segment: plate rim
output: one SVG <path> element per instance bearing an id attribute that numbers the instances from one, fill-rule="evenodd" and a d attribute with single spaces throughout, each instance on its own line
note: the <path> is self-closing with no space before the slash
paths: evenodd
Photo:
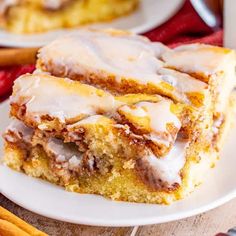
<path id="1" fill-rule="evenodd" d="M 236 188 L 223 197 L 216 200 L 209 204 L 206 204 L 201 207 L 191 210 L 186 211 L 180 214 L 176 213 L 164 216 L 158 217 L 156 216 L 138 219 L 124 220 L 115 220 L 113 223 L 112 219 L 109 223 L 107 221 L 96 219 L 96 222 L 94 219 L 90 220 L 85 217 L 79 220 L 68 219 L 68 217 L 64 217 L 58 216 L 52 213 L 47 213 L 42 210 L 40 211 L 34 208 L 28 207 L 18 201 L 14 199 L 14 197 L 9 196 L 2 191 L 1 192 L 2 195 L 9 199 L 9 200 L 23 208 L 40 215 L 48 218 L 53 219 L 64 222 L 70 223 L 87 225 L 92 226 L 115 227 L 128 227 L 141 226 L 155 224 L 161 224 L 183 219 L 197 215 L 211 210 L 223 205 L 232 200 L 236 197 Z M 78 192 L 74 194 L 79 194 Z M 10 170 L 13 171 L 15 170 Z"/>

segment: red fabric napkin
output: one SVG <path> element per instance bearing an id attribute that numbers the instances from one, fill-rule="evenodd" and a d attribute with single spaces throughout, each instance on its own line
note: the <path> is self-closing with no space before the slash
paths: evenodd
<path id="1" fill-rule="evenodd" d="M 35 65 L 25 65 L 21 66 L 3 67 L 0 70 L 0 101 L 2 101 L 5 99 L 10 95 L 12 87 L 14 80 L 20 76 L 21 75 L 26 73 L 30 73 L 34 71 L 35 67 Z"/>
<path id="2" fill-rule="evenodd" d="M 175 47 L 182 44 L 187 43 L 194 43 L 198 42 L 211 44 L 213 45 L 222 46 L 223 33 L 222 29 L 216 32 L 215 32 L 205 24 L 198 14 L 194 9 L 189 1 L 186 1 L 185 3 L 178 13 L 174 16 L 168 21 L 159 27 L 154 29 L 149 32 L 143 34 L 153 41 L 159 41 L 171 47 Z"/>
<path id="3" fill-rule="evenodd" d="M 174 47 L 186 43 L 193 43 L 198 42 L 211 44 L 219 46 L 222 46 L 223 31 L 221 30 L 214 32 L 203 22 L 192 6 L 188 0 L 185 3 L 178 13 L 165 23 L 159 27 L 156 28 L 144 34 L 153 41 L 158 41 L 162 42 L 171 47 Z M 0 101 L 5 99 L 11 92 L 12 85 L 14 80 L 20 75 L 34 70 L 34 65 L 26 65 L 22 66 L 16 66 L 4 68 L 0 68 Z"/>

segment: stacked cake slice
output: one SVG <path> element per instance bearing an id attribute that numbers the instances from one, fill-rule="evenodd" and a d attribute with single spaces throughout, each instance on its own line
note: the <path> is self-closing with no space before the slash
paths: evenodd
<path id="1" fill-rule="evenodd" d="M 11 115 L 14 119 L 5 132 L 5 163 L 12 168 L 32 176 L 39 177 L 62 186 L 68 190 L 83 193 L 94 193 L 118 200 L 153 203 L 168 203 L 184 197 L 200 183 L 205 172 L 214 165 L 219 153 L 224 135 L 231 122 L 233 103 L 233 89 L 235 85 L 235 54 L 232 50 L 200 44 L 183 46 L 175 49 L 170 49 L 159 43 L 154 43 L 143 37 L 119 31 L 96 31 L 80 30 L 76 35 L 59 39 L 41 49 L 38 56 L 37 69 L 34 73 L 22 76 L 15 81 L 11 101 Z"/>

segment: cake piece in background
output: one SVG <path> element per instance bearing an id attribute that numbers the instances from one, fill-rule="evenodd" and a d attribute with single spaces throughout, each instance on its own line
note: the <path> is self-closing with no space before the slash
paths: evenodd
<path id="1" fill-rule="evenodd" d="M 109 21 L 115 18 L 126 15 L 132 12 L 139 6 L 139 0 L 66 0 L 1 0 L 0 5 L 0 26 L 9 31 L 16 33 L 34 33 L 46 31 L 63 28 L 77 27 L 89 23 Z"/>

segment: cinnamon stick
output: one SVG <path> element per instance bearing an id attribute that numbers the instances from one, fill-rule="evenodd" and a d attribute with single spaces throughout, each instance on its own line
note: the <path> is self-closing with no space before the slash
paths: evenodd
<path id="1" fill-rule="evenodd" d="M 17 235 L 22 236 L 34 235 L 35 236 L 47 236 L 47 234 L 46 234 L 27 223 L 21 219 L 4 208 L 2 207 L 0 207 L 0 235 L 4 235 L 13 236 Z"/>
<path id="2" fill-rule="evenodd" d="M 5 49 L 0 49 L 0 66 L 9 66 L 16 65 L 33 64 L 36 62 L 36 58 L 37 52 L 39 48 L 11 48 L 7 49 L 3 48 Z"/>

